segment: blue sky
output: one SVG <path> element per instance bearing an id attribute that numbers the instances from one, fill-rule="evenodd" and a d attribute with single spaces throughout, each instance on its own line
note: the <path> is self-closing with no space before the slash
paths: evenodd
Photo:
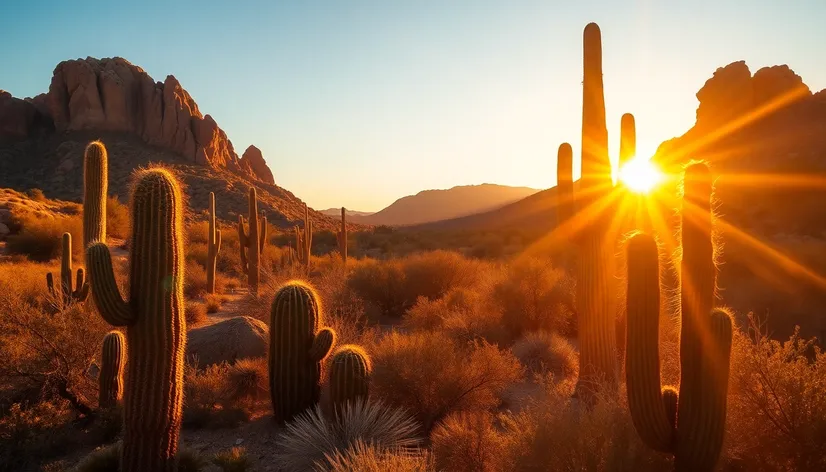
<path id="1" fill-rule="evenodd" d="M 0 88 L 22 97 L 46 91 L 55 65 L 66 58 L 121 56 L 142 67 L 158 81 L 172 73 L 195 98 L 201 110 L 212 115 L 241 152 L 251 143 L 261 148 L 278 182 L 317 208 L 341 206 L 361 210 L 378 210 L 397 198 L 424 189 L 488 182 L 546 188 L 555 184 L 555 157 L 558 144 L 569 140 L 578 156 L 580 127 L 582 28 L 592 20 L 602 27 L 607 110 L 612 149 L 617 150 L 619 118 L 624 111 L 636 114 L 640 152 L 652 152 L 661 141 L 680 134 L 693 124 L 697 102 L 694 95 L 716 68 L 744 58 L 753 71 L 766 65 L 789 64 L 814 91 L 826 88 L 826 1 L 822 0 L 569 1 L 500 0 L 458 1 L 226 1 L 28 1 L 5 5 L 0 20 Z"/>

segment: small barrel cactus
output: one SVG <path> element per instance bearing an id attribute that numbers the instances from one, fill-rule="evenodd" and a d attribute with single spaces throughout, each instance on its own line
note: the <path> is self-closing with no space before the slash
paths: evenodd
<path id="1" fill-rule="evenodd" d="M 72 235 L 68 232 L 63 234 L 62 239 L 61 270 L 60 274 L 61 284 L 61 292 L 59 295 L 56 290 L 52 273 L 46 273 L 47 287 L 53 299 L 64 308 L 73 303 L 85 301 L 88 297 L 89 291 L 89 286 L 85 279 L 85 274 L 83 268 L 78 268 L 76 275 L 76 282 L 73 288 L 72 245 Z"/>
<path id="2" fill-rule="evenodd" d="M 369 380 L 372 369 L 370 358 L 365 350 L 360 346 L 350 344 L 339 347 L 333 355 L 330 365 L 329 381 L 331 400 L 337 410 L 349 402 L 354 402 L 359 398 L 366 400 L 368 396 Z"/>
<path id="3" fill-rule="evenodd" d="M 102 317 L 113 326 L 125 326 L 129 355 L 124 396 L 124 432 L 121 466 L 121 472 L 166 471 L 176 470 L 175 458 L 179 440 L 183 395 L 184 353 L 186 338 L 183 289 L 184 269 L 181 192 L 178 182 L 169 171 L 160 168 L 138 171 L 131 202 L 132 226 L 128 301 L 122 298 L 114 274 L 110 252 L 105 243 L 92 243 L 87 250 L 93 299 Z"/>
<path id="4" fill-rule="evenodd" d="M 221 231 L 217 229 L 216 224 L 215 197 L 214 192 L 210 192 L 209 197 L 209 213 L 207 271 L 207 292 L 211 294 L 215 294 L 215 284 L 217 259 L 221 246 Z"/>
<path id="5" fill-rule="evenodd" d="M 110 331 L 104 338 L 103 342 L 101 360 L 101 366 L 99 376 L 99 407 L 105 409 L 115 407 L 122 397 L 123 393 L 123 371 L 126 361 L 126 341 L 124 335 L 118 331 Z"/>
<path id="6" fill-rule="evenodd" d="M 273 410 L 276 421 L 285 422 L 318 403 L 320 391 L 321 365 L 335 343 L 335 332 L 329 328 L 322 328 L 322 314 L 315 291 L 307 284 L 297 281 L 292 281 L 281 287 L 276 294 L 271 308 L 270 323 L 269 366 L 269 380 Z"/>

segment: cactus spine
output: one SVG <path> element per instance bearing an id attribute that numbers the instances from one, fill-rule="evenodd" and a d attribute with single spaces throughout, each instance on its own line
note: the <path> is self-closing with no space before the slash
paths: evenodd
<path id="1" fill-rule="evenodd" d="M 127 301 L 122 298 L 116 282 L 110 253 L 104 242 L 93 243 L 87 250 L 93 298 L 103 318 L 114 326 L 126 326 L 130 358 L 128 363 L 124 396 L 124 417 L 125 427 L 120 471 L 124 472 L 176 470 L 175 456 L 180 432 L 183 394 L 184 352 L 186 337 L 183 290 L 184 269 L 181 194 L 179 184 L 169 171 L 157 168 L 138 172 L 131 203 L 132 219 L 129 290 L 130 297 Z"/>
<path id="2" fill-rule="evenodd" d="M 101 367 L 99 377 L 99 407 L 105 409 L 115 407 L 122 397 L 123 393 L 123 371 L 126 361 L 126 343 L 124 335 L 118 331 L 110 331 L 104 338 L 103 342 L 101 362 Z"/>
<path id="3" fill-rule="evenodd" d="M 259 273 L 260 257 L 264 250 L 267 237 L 267 224 L 266 217 L 261 214 L 260 221 L 257 206 L 257 196 L 255 188 L 250 188 L 248 199 L 248 223 L 249 231 L 244 231 L 245 221 L 243 216 L 239 215 L 238 229 L 241 261 L 242 269 L 248 276 L 248 284 L 250 292 L 257 295 L 259 284 Z"/>
<path id="4" fill-rule="evenodd" d="M 649 236 L 642 234 L 631 239 L 628 252 L 628 330 L 626 368 L 629 406 L 635 427 L 645 443 L 656 450 L 674 453 L 676 471 L 713 471 L 719 458 L 724 438 L 732 335 L 732 319 L 724 309 L 713 308 L 716 285 L 716 271 L 712 236 L 711 175 L 706 165 L 695 164 L 686 169 L 682 215 L 681 320 L 680 354 L 681 374 L 679 394 L 671 387 L 660 389 L 659 330 L 659 271 L 656 242 Z"/>
<path id="5" fill-rule="evenodd" d="M 217 258 L 221 245 L 221 231 L 216 228 L 215 196 L 213 191 L 209 193 L 209 217 L 208 240 L 207 275 L 207 291 L 211 294 L 215 294 L 215 282 Z"/>
<path id="6" fill-rule="evenodd" d="M 309 267 L 311 252 L 313 227 L 312 222 L 309 217 L 309 209 L 305 203 L 305 208 L 304 225 L 302 229 L 295 225 L 296 248 L 298 261 L 307 267 Z"/>
<path id="7" fill-rule="evenodd" d="M 346 220 L 346 210 L 343 206 L 341 209 L 341 227 L 337 234 L 338 249 L 344 263 L 346 264 L 347 260 L 347 254 L 348 246 Z"/>
<path id="8" fill-rule="evenodd" d="M 280 288 L 276 294 L 271 308 L 269 354 L 269 380 L 272 404 L 275 418 L 278 422 L 288 421 L 296 415 L 313 406 L 318 402 L 320 391 L 321 363 L 330 352 L 335 342 L 335 332 L 329 328 L 321 328 L 322 314 L 315 292 L 310 286 L 298 281 L 291 281 Z"/>
<path id="9" fill-rule="evenodd" d="M 108 157 L 106 147 L 99 141 L 93 141 L 86 147 L 84 155 L 84 187 L 83 210 L 83 246 L 84 250 L 93 242 L 106 242 L 107 237 L 106 228 L 107 217 L 108 167 Z"/>
<path id="10" fill-rule="evenodd" d="M 359 398 L 366 400 L 368 396 L 369 380 L 372 369 L 370 358 L 364 349 L 356 345 L 343 345 L 334 353 L 330 366 L 330 391 L 332 403 L 337 408 L 342 408 L 347 402 L 353 403 Z"/>
<path id="11" fill-rule="evenodd" d="M 66 307 L 73 303 L 86 301 L 89 293 L 89 286 L 85 279 L 85 274 L 83 268 L 78 268 L 76 275 L 76 283 L 74 288 L 72 280 L 73 273 L 72 262 L 72 237 L 70 233 L 66 232 L 62 237 L 61 273 L 60 271 L 61 285 L 61 295 L 57 294 L 52 273 L 46 273 L 47 288 L 54 300 L 59 300 L 62 307 Z"/>
<path id="12" fill-rule="evenodd" d="M 593 22 L 584 28 L 582 144 L 581 163 L 582 174 L 577 202 L 579 207 L 579 216 L 588 223 L 577 237 L 579 260 L 577 271 L 576 301 L 578 316 L 580 348 L 580 374 L 576 389 L 577 395 L 589 402 L 595 389 L 601 383 L 613 387 L 617 382 L 617 353 L 616 344 L 614 275 L 615 271 L 615 236 L 611 228 L 611 215 L 607 210 L 613 191 L 606 124 L 602 69 L 601 33 L 599 27 Z"/>

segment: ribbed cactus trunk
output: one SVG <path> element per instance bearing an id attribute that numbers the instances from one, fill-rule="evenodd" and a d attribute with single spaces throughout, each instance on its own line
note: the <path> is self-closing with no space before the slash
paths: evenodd
<path id="1" fill-rule="evenodd" d="M 708 168 L 700 163 L 686 169 L 682 215 L 681 319 L 680 359 L 681 371 L 679 394 L 671 386 L 660 390 L 660 365 L 658 345 L 660 292 L 657 247 L 652 237 L 642 234 L 635 236 L 629 244 L 628 261 L 628 330 L 626 366 L 628 401 L 634 425 L 643 441 L 654 449 L 675 454 L 675 470 L 704 472 L 714 470 L 723 445 L 732 336 L 731 316 L 724 310 L 713 308 L 716 284 L 711 207 L 712 185 Z"/>
<path id="2" fill-rule="evenodd" d="M 329 381 L 331 401 L 338 412 L 345 404 L 367 399 L 369 394 L 369 382 L 372 369 L 370 358 L 364 349 L 356 345 L 343 345 L 334 353 L 330 365 L 330 377 Z"/>
<path id="3" fill-rule="evenodd" d="M 620 168 L 623 166 L 636 156 L 636 132 L 635 119 L 633 115 L 628 113 L 622 115 L 621 119 L 620 134 L 620 140 L 619 163 Z"/>
<path id="4" fill-rule="evenodd" d="M 126 361 L 127 352 L 125 336 L 118 331 L 111 331 L 104 337 L 102 349 L 101 362 L 99 377 L 99 407 L 103 409 L 107 409 L 115 407 L 122 398 L 124 388 L 123 377 L 123 372 Z"/>
<path id="5" fill-rule="evenodd" d="M 574 210 L 573 173 L 573 152 L 570 143 L 563 143 L 558 147 L 557 164 L 557 176 L 556 205 L 557 227 L 561 227 L 570 221 L 573 216 Z"/>
<path id="6" fill-rule="evenodd" d="M 321 328 L 322 315 L 315 292 L 311 287 L 303 283 L 295 281 L 286 284 L 277 292 L 271 308 L 270 323 L 269 366 L 269 380 L 271 397 L 275 420 L 280 423 L 290 420 L 302 412 L 318 403 L 320 391 L 321 365 L 335 343 L 335 332 L 329 328 Z"/>
<path id="7" fill-rule="evenodd" d="M 64 308 L 76 302 L 83 302 L 88 298 L 89 290 L 89 286 L 85 279 L 85 274 L 82 268 L 78 269 L 76 275 L 76 282 L 73 287 L 72 245 L 72 235 L 68 232 L 63 234 L 62 239 L 61 267 L 60 278 L 61 293 L 59 295 L 55 287 L 53 275 L 49 273 L 46 274 L 47 287 L 53 299 Z"/>
<path id="8" fill-rule="evenodd" d="M 344 263 L 346 264 L 347 260 L 348 244 L 347 236 L 346 217 L 346 210 L 343 206 L 341 209 L 341 224 L 339 232 L 337 233 L 337 237 L 338 249 Z"/>
<path id="9" fill-rule="evenodd" d="M 178 446 L 183 396 L 184 353 L 186 338 L 183 290 L 184 268 L 181 196 L 181 190 L 174 176 L 163 168 L 139 171 L 132 198 L 132 228 L 130 266 L 130 299 L 124 300 L 119 292 L 109 251 L 104 243 L 94 243 L 87 250 L 93 297 L 100 313 L 106 321 L 115 326 L 126 326 L 129 351 L 124 399 L 124 436 L 120 470 L 124 472 L 153 471 L 173 471 L 177 469 L 175 458 Z"/>
<path id="10" fill-rule="evenodd" d="M 262 215 L 259 220 L 257 204 L 257 194 L 255 188 L 250 188 L 248 199 L 248 227 L 249 231 L 245 231 L 244 225 L 245 221 L 243 216 L 239 215 L 238 229 L 241 261 L 242 268 L 247 275 L 250 293 L 257 295 L 259 287 L 260 261 L 260 257 L 264 250 L 267 237 L 267 224 L 266 217 Z"/>
<path id="11" fill-rule="evenodd" d="M 86 147 L 84 155 L 84 186 L 83 209 L 83 244 L 84 250 L 93 242 L 106 242 L 107 236 L 106 228 L 107 218 L 108 166 L 108 155 L 105 146 L 100 141 L 93 141 Z"/>
<path id="12" fill-rule="evenodd" d="M 615 387 L 617 382 L 617 372 L 615 281 L 615 240 L 611 230 L 611 217 L 610 206 L 613 188 L 609 155 L 605 111 L 602 70 L 601 34 L 598 26 L 591 22 L 584 29 L 584 58 L 581 177 L 577 199 L 580 217 L 585 219 L 586 224 L 578 236 L 579 258 L 576 295 L 579 327 L 580 359 L 580 371 L 576 391 L 578 396 L 589 403 L 595 399 L 593 395 L 600 385 Z"/>
<path id="13" fill-rule="evenodd" d="M 217 258 L 221 245 L 221 231 L 217 229 L 216 225 L 215 196 L 213 192 L 209 193 L 209 215 L 207 269 L 207 291 L 211 294 L 215 294 L 215 286 Z"/>

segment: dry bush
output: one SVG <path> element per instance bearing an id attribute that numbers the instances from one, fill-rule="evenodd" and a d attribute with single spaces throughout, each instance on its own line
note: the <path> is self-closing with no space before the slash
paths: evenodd
<path id="1" fill-rule="evenodd" d="M 187 260 L 185 268 L 185 273 L 184 292 L 186 297 L 191 299 L 200 297 L 207 294 L 207 275 L 205 267 L 193 260 Z M 219 294 L 225 290 L 227 283 L 226 277 L 216 270 L 215 279 L 215 289 Z"/>
<path id="2" fill-rule="evenodd" d="M 364 303 L 350 288 L 347 283 L 348 268 L 337 258 L 328 258 L 318 276 L 312 282 L 320 299 L 324 314 L 324 324 L 334 329 L 337 335 L 337 344 L 358 344 L 363 345 L 372 343 L 375 334 L 374 330 L 368 327 L 368 321 L 364 308 Z"/>
<path id="3" fill-rule="evenodd" d="M 437 470 L 448 470 L 452 472 L 497 472 L 506 470 L 507 457 L 504 453 L 506 446 L 506 439 L 494 423 L 494 416 L 488 412 L 475 412 L 450 415 L 439 425 L 434 429 L 431 435 L 432 449 Z"/>
<path id="4" fill-rule="evenodd" d="M 379 401 L 370 400 L 348 403 L 342 408 L 340 421 L 325 416 L 319 406 L 302 414 L 286 425 L 279 437 L 280 448 L 276 460 L 285 472 L 302 472 L 330 465 L 326 462 L 338 452 L 345 451 L 360 441 L 367 443 L 381 451 L 392 451 L 401 448 L 417 447 L 420 441 L 418 435 L 419 427 L 413 419 L 402 409 L 391 408 Z"/>
<path id="5" fill-rule="evenodd" d="M 241 403 L 250 405 L 254 405 L 256 402 L 268 400 L 269 388 L 269 367 L 267 358 L 262 357 L 260 358 L 246 358 L 237 360 L 234 364 L 230 366 L 227 372 L 230 387 L 229 398 L 236 404 Z"/>
<path id="6" fill-rule="evenodd" d="M 0 295 L 0 301 L 4 295 L 38 308 L 51 309 L 54 305 L 54 301 L 48 291 L 46 284 L 46 274 L 51 272 L 59 279 L 60 266 L 56 263 L 48 264 L 35 263 L 24 259 L 8 263 L 4 262 L 0 271 L 0 285 L 5 293 Z M 0 305 L 0 314 L 5 308 Z"/>
<path id="7" fill-rule="evenodd" d="M 206 306 L 207 313 L 211 314 L 216 313 L 220 310 L 221 306 L 226 300 L 221 295 L 213 294 L 209 294 L 204 297 L 204 302 Z"/>
<path id="8" fill-rule="evenodd" d="M 208 319 L 206 304 L 193 301 L 187 301 L 185 305 L 185 317 L 187 325 L 188 326 L 196 325 Z"/>
<path id="9" fill-rule="evenodd" d="M 219 467 L 224 472 L 244 472 L 252 470 L 252 463 L 249 457 L 247 456 L 245 448 L 241 447 L 234 447 L 228 450 L 216 453 L 212 460 L 212 463 Z"/>
<path id="10" fill-rule="evenodd" d="M 358 440 L 354 445 L 343 451 L 336 451 L 334 455 L 326 457 L 327 463 L 316 467 L 316 472 L 389 472 L 433 472 L 437 470 L 428 451 L 423 449 L 412 449 L 384 450 L 368 444 Z"/>
<path id="11" fill-rule="evenodd" d="M 114 444 L 97 449 L 86 456 L 73 470 L 73 472 L 120 472 L 120 462 L 122 444 L 120 441 Z M 197 472 L 201 470 L 205 464 L 204 459 L 196 452 L 192 450 L 184 448 L 179 448 L 177 455 L 177 472 Z"/>
<path id="12" fill-rule="evenodd" d="M 470 341 L 478 339 L 484 339 L 490 342 L 498 343 L 507 341 L 507 334 L 502 328 L 502 313 L 490 300 L 488 294 L 472 289 L 461 288 L 448 291 L 443 298 L 432 300 L 421 296 L 415 305 L 408 310 L 404 317 L 403 324 L 404 328 L 415 331 L 442 331 L 454 340 L 461 341 Z"/>
<path id="13" fill-rule="evenodd" d="M 68 453 L 77 446 L 77 432 L 65 426 L 75 418 L 67 402 L 42 401 L 29 405 L 16 403 L 0 416 L 0 462 L 6 470 L 37 470 L 36 467 L 41 460 L 60 456 Z"/>
<path id="14" fill-rule="evenodd" d="M 249 403 L 242 401 L 236 401 L 238 393 L 237 386 L 232 384 L 230 373 L 230 366 L 226 364 L 210 366 L 200 372 L 195 365 L 187 365 L 185 373 L 184 386 L 184 395 L 183 426 L 191 428 L 232 428 L 250 420 L 252 414 Z"/>
<path id="15" fill-rule="evenodd" d="M 376 396 L 392 404 L 406 408 L 420 420 L 428 431 L 438 422 L 453 412 L 486 410 L 496 407 L 500 402 L 499 396 L 508 387 L 522 378 L 522 368 L 512 354 L 499 350 L 496 346 L 483 342 L 458 344 L 440 332 L 401 334 L 393 332 L 383 338 L 373 350 L 374 369 L 371 387 Z"/>
<path id="16" fill-rule="evenodd" d="M 563 470 L 612 472 L 616 471 L 641 472 L 671 470 L 670 459 L 665 455 L 654 452 L 643 444 L 635 431 L 627 406 L 624 402 L 625 392 L 600 397 L 595 406 L 589 409 L 571 397 L 574 382 L 566 382 L 549 386 L 545 395 L 522 412 L 515 415 L 501 415 L 507 470 L 520 471 L 524 470 L 553 472 Z"/>
<path id="17" fill-rule="evenodd" d="M 553 268 L 548 260 L 533 257 L 514 261 L 509 267 L 506 276 L 494 287 L 494 298 L 502 308 L 505 326 L 515 339 L 526 332 L 543 330 L 553 332 L 559 332 L 566 335 L 571 334 L 574 328 L 573 309 L 574 283 L 562 270 Z"/>
<path id="18" fill-rule="evenodd" d="M 738 332 L 735 337 L 732 360 L 727 427 L 727 442 L 725 453 L 729 462 L 754 471 L 826 470 L 826 359 L 826 355 L 814 346 L 814 340 L 802 340 L 796 332 L 785 342 L 770 340 L 755 319 L 750 316 L 751 324 L 748 333 Z"/>
<path id="19" fill-rule="evenodd" d="M 57 216 L 47 215 L 39 216 L 29 213 L 18 216 L 22 229 L 18 234 L 10 236 L 7 241 L 6 250 L 9 254 L 22 254 L 34 261 L 45 262 L 60 257 L 62 249 L 62 235 L 66 232 L 72 233 L 72 251 L 74 260 L 81 260 L 83 252 L 82 227 L 82 219 L 80 215 L 64 216 Z"/>
<path id="20" fill-rule="evenodd" d="M 377 308 L 381 315 L 388 317 L 399 317 L 415 300 L 409 299 L 405 287 L 403 264 L 400 260 L 379 261 L 373 260 L 365 260 L 355 266 L 348 277 L 348 285 L 358 297 Z"/>
<path id="21" fill-rule="evenodd" d="M 108 198 L 107 205 L 107 219 L 106 223 L 108 236 L 117 239 L 126 239 L 130 237 L 131 219 L 129 207 L 119 201 L 117 197 L 113 195 Z"/>
<path id="22" fill-rule="evenodd" d="M 531 373 L 543 375 L 551 373 L 556 380 L 566 380 L 576 377 L 578 373 L 579 355 L 575 348 L 565 339 L 558 335 L 542 331 L 527 333 L 512 346 L 512 351 L 517 358 Z"/>

